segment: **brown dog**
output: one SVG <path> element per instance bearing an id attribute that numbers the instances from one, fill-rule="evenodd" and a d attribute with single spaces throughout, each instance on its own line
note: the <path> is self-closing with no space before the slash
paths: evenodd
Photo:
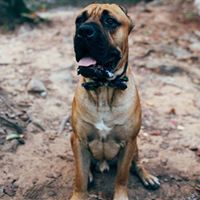
<path id="1" fill-rule="evenodd" d="M 123 8 L 115 4 L 91 4 L 82 10 L 76 21 L 76 31 L 74 39 L 74 45 L 76 57 L 79 66 L 78 73 L 82 75 L 75 93 L 72 108 L 72 120 L 73 134 L 71 138 L 71 143 L 75 159 L 75 184 L 73 194 L 70 200 L 84 200 L 88 199 L 87 191 L 88 181 L 92 180 L 91 166 L 93 162 L 97 164 L 102 172 L 109 169 L 109 162 L 117 161 L 117 172 L 115 184 L 114 200 L 128 200 L 127 185 L 129 173 L 130 170 L 135 171 L 145 186 L 151 188 L 159 188 L 159 182 L 157 178 L 149 174 L 138 161 L 138 156 L 137 137 L 141 124 L 141 112 L 140 103 L 132 72 L 128 65 L 128 36 L 133 26 L 131 20 Z"/>

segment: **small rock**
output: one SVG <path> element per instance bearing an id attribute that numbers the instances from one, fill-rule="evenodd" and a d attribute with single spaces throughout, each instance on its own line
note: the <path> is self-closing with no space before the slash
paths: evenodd
<path id="1" fill-rule="evenodd" d="M 170 145 L 166 142 L 162 142 L 160 145 L 160 148 L 165 149 L 167 149 L 169 146 Z"/>
<path id="2" fill-rule="evenodd" d="M 179 125 L 177 126 L 177 130 L 184 130 L 185 128 L 183 126 Z"/>
<path id="3" fill-rule="evenodd" d="M 3 186 L 0 186 L 0 198 L 4 196 L 4 191 Z"/>
<path id="4" fill-rule="evenodd" d="M 168 182 L 170 180 L 168 178 L 164 178 L 163 180 L 164 182 Z"/>
<path id="5" fill-rule="evenodd" d="M 168 159 L 161 159 L 161 164 L 165 166 L 167 165 L 168 161 Z"/>
<path id="6" fill-rule="evenodd" d="M 175 56 L 179 59 L 186 59 L 191 58 L 191 53 L 181 47 L 176 46 L 178 47 L 173 47 L 172 51 L 174 56 Z"/>
<path id="7" fill-rule="evenodd" d="M 149 159 L 145 158 L 144 158 L 140 161 L 144 164 L 145 164 L 149 162 Z"/>
<path id="8" fill-rule="evenodd" d="M 170 179 L 174 179 L 174 175 L 170 175 L 170 177 L 169 175 Z"/>
<path id="9" fill-rule="evenodd" d="M 47 92 L 41 92 L 40 95 L 41 96 L 45 98 L 47 96 Z"/>
<path id="10" fill-rule="evenodd" d="M 41 80 L 36 79 L 32 79 L 29 83 L 27 87 L 28 92 L 34 93 L 38 93 L 42 96 L 46 96 L 47 94 L 47 90 L 44 84 Z"/>
<path id="11" fill-rule="evenodd" d="M 50 190 L 49 192 L 48 190 L 48 196 L 52 197 L 57 195 L 55 191 Z"/>
<path id="12" fill-rule="evenodd" d="M 193 43 L 188 47 L 193 51 L 200 51 L 200 41 L 198 42 Z"/>
<path id="13" fill-rule="evenodd" d="M 18 186 L 14 183 L 16 182 L 13 182 L 9 183 L 11 182 L 7 183 L 4 187 L 4 193 L 11 197 L 15 196 Z"/>
<path id="14" fill-rule="evenodd" d="M 50 178 L 54 179 L 60 177 L 62 174 L 59 172 L 53 172 L 55 173 L 50 173 L 45 176 L 48 178 Z"/>
<path id="15" fill-rule="evenodd" d="M 49 140 L 53 140 L 51 141 L 56 140 L 54 139 L 58 136 L 54 133 L 50 133 L 49 136 Z"/>
<path id="16" fill-rule="evenodd" d="M 141 135 L 145 137 L 149 137 L 149 134 L 145 132 L 142 132 Z"/>

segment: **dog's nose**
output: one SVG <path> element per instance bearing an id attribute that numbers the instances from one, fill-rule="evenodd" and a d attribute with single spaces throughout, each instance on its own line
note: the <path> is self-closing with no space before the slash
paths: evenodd
<path id="1" fill-rule="evenodd" d="M 95 36 L 95 30 L 93 26 L 89 24 L 84 24 L 80 26 L 78 30 L 78 35 L 79 37 L 92 38 Z"/>

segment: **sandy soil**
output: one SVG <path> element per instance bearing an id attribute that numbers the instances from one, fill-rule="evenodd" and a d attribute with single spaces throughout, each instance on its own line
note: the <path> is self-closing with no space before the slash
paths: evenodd
<path id="1" fill-rule="evenodd" d="M 0 200 L 67 200 L 71 196 L 74 170 L 73 165 L 73 158 L 69 142 L 71 131 L 68 119 L 63 133 L 58 133 L 59 127 L 64 117 L 69 119 L 72 99 L 77 79 L 73 48 L 74 20 L 78 9 L 72 8 L 68 9 L 48 11 L 42 15 L 51 19 L 53 23 L 49 26 L 43 25 L 34 28 L 26 25 L 21 26 L 13 34 L 0 34 L 0 80 L 1 94 L 7 101 L 0 100 L 0 111 L 11 119 L 21 121 L 27 129 L 23 132 L 25 145 L 16 145 L 16 140 L 6 141 L 5 137 L 13 132 L 4 126 L 0 127 Z M 163 6 L 146 7 L 140 6 L 130 8 L 130 14 L 135 23 L 135 31 L 130 34 L 130 66 L 134 71 L 136 80 L 140 93 L 143 111 L 143 124 L 139 139 L 140 157 L 150 171 L 160 178 L 162 184 L 160 189 L 156 191 L 149 191 L 144 188 L 137 178 L 131 175 L 129 183 L 130 200 L 200 200 L 200 195 L 197 183 L 200 179 L 200 73 L 200 24 L 196 21 L 188 21 L 184 19 L 180 12 L 167 5 Z M 113 185 L 115 170 L 105 174 L 95 173 L 95 185 L 90 188 L 91 199 L 110 200 L 113 194 Z M 37 94 L 30 94 L 27 89 L 29 82 L 33 79 L 37 79 L 42 81 L 47 89 L 47 96 L 43 97 Z M 25 124 L 26 120 L 31 117 L 34 123 Z M 42 131 L 38 125 L 39 124 L 46 130 Z"/>

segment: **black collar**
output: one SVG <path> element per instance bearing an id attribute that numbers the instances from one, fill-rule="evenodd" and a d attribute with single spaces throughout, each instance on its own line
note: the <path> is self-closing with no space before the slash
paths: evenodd
<path id="1" fill-rule="evenodd" d="M 78 70 L 78 74 L 80 74 L 85 77 L 88 78 L 92 79 L 92 81 L 82 83 L 82 86 L 87 90 L 95 90 L 100 87 L 107 86 L 113 88 L 119 89 L 121 90 L 125 90 L 127 87 L 128 78 L 125 74 L 127 70 L 128 66 L 128 62 L 127 62 L 121 74 L 117 75 L 114 79 L 109 79 L 109 73 L 100 69 L 92 68 L 79 67 Z"/>

